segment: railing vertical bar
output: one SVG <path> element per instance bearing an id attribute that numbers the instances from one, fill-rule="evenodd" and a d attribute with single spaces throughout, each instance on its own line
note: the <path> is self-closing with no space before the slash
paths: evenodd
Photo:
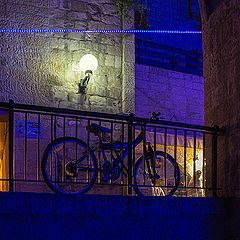
<path id="1" fill-rule="evenodd" d="M 132 149 L 133 153 L 132 166 L 136 165 L 135 164 L 135 157 L 136 151 L 135 147 L 132 148 L 133 150 Z M 133 139 L 135 139 L 136 135 L 136 125 L 133 125 Z"/>
<path id="2" fill-rule="evenodd" d="M 90 130 L 89 132 L 90 126 L 90 121 L 88 118 L 87 127 L 87 166 L 91 166 L 90 163 L 91 163 L 90 160 L 89 156 L 90 154 Z M 87 171 L 86 173 L 87 177 L 86 175 L 87 179 L 87 183 L 89 183 L 90 175 L 90 171 Z M 97 168 L 97 180 L 99 177 L 100 173 Z"/>
<path id="3" fill-rule="evenodd" d="M 28 131 L 28 114 L 29 113 L 25 112 L 25 124 L 24 129 L 25 127 L 24 140 L 24 178 L 25 182 L 27 178 L 27 141 L 28 135 L 27 137 Z"/>
<path id="4" fill-rule="evenodd" d="M 114 166 L 113 165 L 113 149 L 111 146 L 110 161 L 111 166 L 110 177 L 110 184 L 114 183 L 113 182 L 113 171 L 112 171 Z M 110 143 L 112 147 L 113 141 L 113 122 L 111 122 L 111 128 L 110 126 L 111 131 L 110 136 Z"/>
<path id="5" fill-rule="evenodd" d="M 167 146 L 167 128 L 164 128 L 164 183 L 165 181 L 164 185 L 167 186 L 167 175 L 166 164 L 166 160 Z"/>
<path id="6" fill-rule="evenodd" d="M 207 134 L 203 133 L 203 158 L 202 171 L 203 177 L 202 182 L 203 180 L 202 185 L 204 189 L 206 186 L 205 177 L 206 179 L 206 174 L 205 170 L 206 172 L 205 166 L 206 168 L 206 135 Z"/>
<path id="7" fill-rule="evenodd" d="M 156 126 L 154 126 L 154 140 L 153 144 L 154 144 L 153 148 L 154 152 L 153 161 L 153 173 L 156 174 L 157 174 L 156 169 L 156 143 L 157 145 L 156 140 L 156 134 L 157 136 L 156 130 Z M 156 180 L 154 175 L 154 186 L 156 186 Z"/>
<path id="8" fill-rule="evenodd" d="M 51 134 L 51 141 L 53 141 L 53 137 L 55 140 L 57 137 L 57 117 L 58 116 L 54 115 L 54 126 L 53 123 L 53 115 L 51 115 L 52 121 L 52 126 L 51 130 L 53 131 L 53 134 Z"/>
<path id="9" fill-rule="evenodd" d="M 136 158 L 136 150 L 133 144 L 132 143 L 133 148 L 132 149 L 133 153 L 132 154 L 133 158 L 132 159 L 132 184 L 134 180 L 133 172 L 134 174 L 134 168 L 133 167 L 135 166 Z M 133 128 L 133 133 L 132 137 L 133 141 L 134 141 L 136 134 L 136 126 L 134 123 Z"/>
<path id="10" fill-rule="evenodd" d="M 193 181 L 194 185 L 194 189 L 196 186 L 196 131 L 194 131 L 194 145 L 193 152 L 194 150 L 193 155 L 193 179 L 194 183 Z"/>
<path id="11" fill-rule="evenodd" d="M 37 145 L 37 180 L 39 180 L 40 174 L 40 165 L 41 167 L 40 158 L 40 137 L 41 131 L 40 133 L 41 129 L 40 127 L 41 119 L 39 112 L 38 114 L 38 130 Z"/>
<path id="12" fill-rule="evenodd" d="M 79 118 L 75 117 L 75 137 L 77 140 L 78 136 L 78 119 Z M 78 158 L 77 159 L 78 155 L 78 145 L 76 141 L 75 146 L 75 160 L 77 164 L 77 160 Z M 77 182 L 78 180 L 77 176 L 75 181 Z"/>
<path id="13" fill-rule="evenodd" d="M 133 155 L 132 162 L 132 174 L 134 170 L 133 167 L 135 166 L 136 158 L 136 150 L 134 146 L 134 144 L 132 150 L 133 152 L 132 157 Z M 133 142 L 136 136 L 136 126 L 134 123 L 133 128 Z M 132 183 L 134 180 L 132 177 Z M 131 176 L 133 177 L 133 175 Z"/>
<path id="14" fill-rule="evenodd" d="M 154 159 L 156 155 L 157 141 L 157 139 L 156 141 L 157 137 L 157 128 L 158 127 L 154 126 Z"/>
<path id="15" fill-rule="evenodd" d="M 14 154 L 14 103 L 11 99 L 9 102 L 9 153 L 8 151 L 9 159 L 9 173 L 8 171 L 9 179 L 9 192 L 13 192 L 14 190 Z"/>
<path id="16" fill-rule="evenodd" d="M 99 130 L 98 135 L 98 158 L 97 160 L 99 172 L 98 183 L 101 183 L 101 133 Z M 99 124 L 101 127 L 102 122 L 100 119 Z"/>
<path id="17" fill-rule="evenodd" d="M 132 152 L 133 148 L 132 138 L 133 136 L 133 121 L 132 116 L 129 116 L 128 123 L 128 195 L 132 195 L 132 164 L 133 156 L 132 158 L 133 150 Z"/>
<path id="18" fill-rule="evenodd" d="M 55 170 L 55 183 L 57 180 L 57 166 L 56 157 L 55 160 L 55 168 L 54 170 L 52 169 L 53 165 L 53 154 L 51 150 L 50 157 L 50 164 L 49 168 L 51 169 L 49 169 L 50 173 L 50 180 L 52 180 L 53 171 Z M 53 115 L 51 115 L 51 128 L 50 135 L 51 141 L 50 139 L 51 143 L 53 140 L 53 132 L 54 131 L 52 130 L 55 130 L 55 126 L 54 125 L 54 129 L 53 129 Z M 56 116 L 55 118 L 55 123 L 56 121 Z"/>
<path id="19" fill-rule="evenodd" d="M 125 125 L 126 124 L 122 123 L 122 131 L 121 138 L 121 142 L 123 145 L 125 141 L 124 140 L 125 136 L 124 131 L 125 133 Z M 124 175 L 123 172 L 124 174 L 123 170 L 124 172 L 123 161 L 121 161 L 121 174 L 122 172 L 121 177 L 121 184 L 124 184 Z M 121 158 L 122 160 L 123 150 L 122 148 L 121 154 Z"/>
<path id="20" fill-rule="evenodd" d="M 174 129 L 174 158 L 177 164 L 177 129 Z M 176 167 L 174 164 L 174 185 L 176 185 Z"/>
<path id="21" fill-rule="evenodd" d="M 61 179 L 62 183 L 64 183 L 65 179 L 65 172 L 64 174 L 65 170 L 65 165 L 66 149 L 66 141 L 64 141 L 63 150 L 63 156 L 61 166 L 62 173 L 61 176 L 62 174 Z M 66 118 L 64 115 L 63 120 L 63 135 L 64 139 L 66 135 L 66 125 L 65 127 L 66 122 Z"/>
<path id="22" fill-rule="evenodd" d="M 143 167 L 144 171 L 143 169 L 144 172 L 143 177 L 144 175 L 143 180 L 143 184 L 145 187 L 146 183 L 146 171 L 147 173 L 146 168 L 146 130 L 145 125 L 141 125 L 141 129 L 143 136 L 143 146 L 142 144 L 143 148 Z"/>
<path id="23" fill-rule="evenodd" d="M 187 186 L 187 132 L 188 131 L 184 130 L 184 185 L 186 189 Z"/>

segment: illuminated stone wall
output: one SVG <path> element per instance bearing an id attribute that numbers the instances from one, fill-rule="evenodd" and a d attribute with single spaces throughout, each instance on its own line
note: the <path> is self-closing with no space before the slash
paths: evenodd
<path id="1" fill-rule="evenodd" d="M 136 114 L 143 117 L 149 118 L 152 112 L 161 112 L 161 116 L 164 120 L 168 120 L 196 124 L 204 124 L 204 86 L 203 77 L 191 74 L 182 73 L 155 67 L 136 64 Z"/>
<path id="2" fill-rule="evenodd" d="M 54 33 L 2 33 L 0 37 L 1 54 L 0 59 L 0 101 L 7 101 L 12 98 L 15 102 L 20 103 L 69 108 L 85 110 L 111 112 L 116 113 L 134 111 L 134 97 L 130 99 L 125 97 L 126 93 L 133 93 L 134 89 L 134 45 L 133 36 L 123 36 L 119 34 L 112 34 Z M 0 5 L 0 29 L 82 29 L 86 30 L 103 29 L 122 29 L 123 25 L 112 0 L 86 1 L 62 0 L 24 1 L 8 0 L 1 0 Z M 91 53 L 98 58 L 99 66 L 89 83 L 86 95 L 77 95 L 77 84 L 80 78 L 84 78 L 83 73 L 76 70 L 76 65 L 85 53 Z"/>
<path id="3" fill-rule="evenodd" d="M 204 76 L 205 80 L 204 84 L 205 90 L 205 124 L 210 125 L 213 123 L 225 128 L 225 132 L 224 136 L 219 137 L 218 160 L 218 186 L 220 189 L 217 194 L 224 196 L 240 196 L 240 167 L 239 162 L 240 150 L 239 146 L 240 138 L 240 128 L 239 124 L 240 120 L 240 45 L 240 13 L 239 8 L 240 4 L 240 0 L 227 0 L 223 1 L 215 1 L 215 4 L 205 3 L 208 1 L 200 1 L 201 5 L 201 11 L 203 22 L 203 48 Z"/>

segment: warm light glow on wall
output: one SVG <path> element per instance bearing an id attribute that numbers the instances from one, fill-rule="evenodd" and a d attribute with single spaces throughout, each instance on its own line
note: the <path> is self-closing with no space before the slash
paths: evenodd
<path id="1" fill-rule="evenodd" d="M 196 172 L 198 170 L 202 171 L 203 169 L 203 150 L 201 149 L 202 150 L 198 152 L 197 157 L 198 155 L 196 162 Z"/>
<path id="2" fill-rule="evenodd" d="M 6 122 L 0 122 L 0 191 L 8 191 L 8 181 L 1 181 L 1 179 L 8 179 L 8 123 Z"/>

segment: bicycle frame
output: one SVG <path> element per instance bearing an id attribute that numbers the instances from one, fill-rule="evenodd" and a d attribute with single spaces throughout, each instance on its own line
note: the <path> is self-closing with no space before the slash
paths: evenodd
<path id="1" fill-rule="evenodd" d="M 78 159 L 76 163 L 78 164 L 79 163 L 86 158 L 89 152 L 94 153 L 98 151 L 100 149 L 104 162 L 108 161 L 105 150 L 106 151 L 111 151 L 111 155 L 113 155 L 113 150 L 118 158 L 115 158 L 112 156 L 115 159 L 111 162 L 113 163 L 111 167 L 114 169 L 115 168 L 121 163 L 122 164 L 120 168 L 121 173 L 126 176 L 130 173 L 127 167 L 123 164 L 124 160 L 128 155 L 128 142 L 122 143 L 120 148 L 122 151 L 119 155 L 117 152 L 118 148 L 117 147 L 118 142 L 108 143 L 104 143 L 103 144 L 102 139 L 99 135 L 99 142 L 98 146 L 89 147 L 87 150 L 80 159 Z M 145 149 L 144 151 L 146 154 L 145 158 L 147 165 L 148 172 L 151 179 L 152 178 L 155 182 L 156 173 L 154 157 L 154 153 L 152 148 L 150 142 L 145 142 L 144 140 L 145 138 L 143 130 L 138 135 L 134 140 L 132 144 L 135 149 L 143 140 Z M 146 145 L 148 145 L 148 149 L 146 149 Z M 110 180 L 111 178 L 113 176 L 110 176 Z"/>

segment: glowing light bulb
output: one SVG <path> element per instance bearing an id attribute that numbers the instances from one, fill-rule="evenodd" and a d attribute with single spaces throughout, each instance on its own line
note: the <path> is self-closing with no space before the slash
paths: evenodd
<path id="1" fill-rule="evenodd" d="M 96 57 L 94 55 L 90 54 L 88 54 L 84 55 L 80 60 L 80 63 L 79 63 L 81 71 L 85 72 L 88 71 L 92 71 L 92 72 L 96 71 L 96 70 L 98 66 L 98 61 Z"/>

